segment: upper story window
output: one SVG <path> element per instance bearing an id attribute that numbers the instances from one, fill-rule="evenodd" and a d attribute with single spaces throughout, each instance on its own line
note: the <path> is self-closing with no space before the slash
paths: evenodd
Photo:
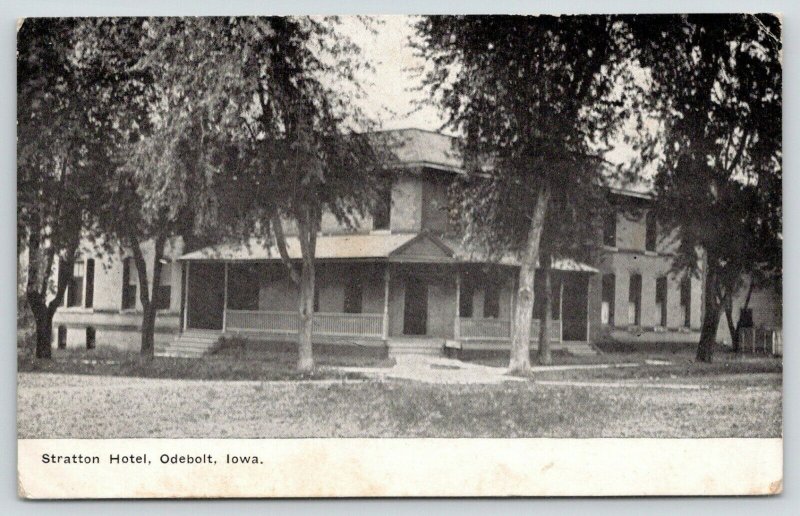
<path id="1" fill-rule="evenodd" d="M 64 306 L 69 307 L 85 307 L 90 308 L 93 306 L 94 278 L 94 259 L 88 259 L 85 261 L 79 261 L 74 263 L 71 271 L 65 268 L 59 267 L 59 275 L 64 274 L 72 274 L 67 280 L 67 285 L 64 296 Z"/>
<path id="2" fill-rule="evenodd" d="M 136 305 L 137 285 L 133 281 L 133 277 L 135 274 L 135 268 L 134 259 L 130 257 L 123 259 L 123 271 L 122 294 L 122 309 L 134 309 Z"/>
<path id="3" fill-rule="evenodd" d="M 610 247 L 616 247 L 617 245 L 616 239 L 617 227 L 617 216 L 616 211 L 613 210 L 606 213 L 604 217 L 603 232 L 603 244 Z"/>
<path id="4" fill-rule="evenodd" d="M 85 266 L 84 262 L 76 262 L 73 266 L 73 271 L 67 287 L 67 307 L 73 307 L 82 306 L 83 302 L 83 286 Z"/>
<path id="5" fill-rule="evenodd" d="M 391 215 L 391 187 L 388 186 L 379 192 L 379 197 L 373 209 L 373 230 L 386 230 L 390 229 Z"/>
<path id="6" fill-rule="evenodd" d="M 645 218 L 646 225 L 646 229 L 645 250 L 656 252 L 657 234 L 657 222 L 655 214 L 653 211 L 648 211 Z"/>

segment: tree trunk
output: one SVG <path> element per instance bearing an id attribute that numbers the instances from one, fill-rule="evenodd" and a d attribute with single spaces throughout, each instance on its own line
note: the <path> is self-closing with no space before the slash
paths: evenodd
<path id="1" fill-rule="evenodd" d="M 704 308 L 701 334 L 696 357 L 696 360 L 702 362 L 711 362 L 713 357 L 713 351 L 716 340 L 716 334 L 719 322 L 721 308 L 715 292 L 716 275 L 712 270 L 708 270 L 706 274 L 704 289 Z"/>
<path id="2" fill-rule="evenodd" d="M 524 253 L 523 252 L 519 273 L 517 299 L 512 327 L 511 346 L 509 369 L 510 374 L 526 375 L 530 373 L 530 329 L 533 312 L 534 298 L 534 279 L 536 266 L 539 258 L 540 239 L 542 233 L 547 205 L 549 201 L 550 193 L 548 187 L 542 187 L 537 194 L 537 199 L 532 216 Z"/>
<path id="3" fill-rule="evenodd" d="M 314 366 L 312 343 L 314 304 L 315 274 L 313 261 L 308 260 L 304 260 L 301 272 L 300 301 L 300 316 L 301 322 L 298 337 L 298 360 L 297 369 L 301 372 L 309 372 L 313 370 Z"/>
<path id="4" fill-rule="evenodd" d="M 35 357 L 41 359 L 50 359 L 52 355 L 52 322 L 56 311 L 63 301 L 68 282 L 71 277 L 74 258 L 65 259 L 59 266 L 55 297 L 47 304 L 47 298 L 54 261 L 55 251 L 51 248 L 47 250 L 44 258 L 39 255 L 41 250 L 37 235 L 32 235 L 29 241 L 28 274 L 26 289 L 26 301 L 34 317 L 36 333 L 36 340 Z M 75 248 L 65 253 L 70 257 L 74 256 Z M 40 261 L 44 259 L 44 267 Z M 69 271 L 68 275 L 65 271 Z"/>
<path id="5" fill-rule="evenodd" d="M 149 286 L 146 264 L 139 240 L 136 236 L 130 235 L 130 241 L 131 249 L 134 255 L 139 283 L 139 294 L 143 312 L 141 327 L 141 337 L 140 356 L 146 359 L 153 359 L 155 355 L 154 336 L 157 311 L 155 301 L 155 296 L 160 284 L 160 280 L 163 254 L 166 241 L 166 237 L 160 235 L 156 237 L 154 245 L 152 290 Z"/>
<path id="6" fill-rule="evenodd" d="M 298 334 L 298 362 L 297 367 L 298 371 L 307 373 L 312 371 L 314 366 L 312 336 L 313 332 L 315 281 L 315 254 L 317 230 L 316 219 L 311 208 L 304 211 L 304 217 L 298 217 L 298 225 L 302 256 L 302 266 L 300 276 L 300 330 Z"/>
<path id="7" fill-rule="evenodd" d="M 39 299 L 32 300 L 29 295 L 28 302 L 29 306 L 34 317 L 36 334 L 35 358 L 40 359 L 50 359 L 52 356 L 52 321 L 53 317 L 47 308 L 46 304 Z"/>
<path id="8" fill-rule="evenodd" d="M 151 301 L 143 310 L 143 315 L 141 327 L 141 340 L 140 355 L 144 358 L 149 359 L 153 359 L 155 355 L 154 340 L 156 313 L 155 304 Z"/>
<path id="9" fill-rule="evenodd" d="M 739 352 L 741 347 L 741 329 L 742 319 L 741 314 L 732 333 L 732 345 L 735 352 Z M 748 309 L 754 287 L 754 282 L 751 277 L 745 301 L 741 309 L 743 313 Z M 728 315 L 729 327 L 732 325 L 732 305 Z"/>
<path id="10" fill-rule="evenodd" d="M 740 352 L 740 341 L 738 333 L 738 325 L 735 325 L 733 321 L 732 304 L 730 297 L 727 298 L 724 304 L 725 308 L 724 310 L 726 318 L 728 329 L 731 337 L 732 351 L 736 352 Z"/>
<path id="11" fill-rule="evenodd" d="M 551 285 L 551 279 L 549 257 L 545 257 L 545 261 L 542 265 L 541 271 L 543 275 L 542 300 L 543 313 L 540 318 L 538 360 L 539 365 L 550 365 L 552 361 L 549 335 L 549 331 L 551 320 L 551 302 L 552 298 Z"/>

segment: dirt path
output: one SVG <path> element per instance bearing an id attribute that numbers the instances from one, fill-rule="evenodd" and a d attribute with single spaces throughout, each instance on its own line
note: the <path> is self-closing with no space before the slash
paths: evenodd
<path id="1" fill-rule="evenodd" d="M 340 367 L 338 369 L 345 372 L 357 372 L 376 379 L 392 379 L 409 380 L 435 384 L 494 384 L 506 382 L 530 381 L 526 378 L 507 375 L 505 367 L 495 367 L 471 363 L 442 357 L 407 355 L 397 357 L 395 366 L 391 368 L 374 368 Z M 531 368 L 533 372 L 552 372 L 572 370 L 601 369 L 620 367 L 637 367 L 641 364 L 631 363 L 615 364 L 567 365 L 557 366 L 536 366 Z"/>

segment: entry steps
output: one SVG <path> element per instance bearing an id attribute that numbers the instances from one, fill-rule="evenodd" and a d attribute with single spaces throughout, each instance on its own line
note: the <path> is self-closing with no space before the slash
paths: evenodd
<path id="1" fill-rule="evenodd" d="M 391 337 L 388 342 L 388 351 L 389 357 L 393 357 L 401 355 L 417 355 L 442 356 L 445 343 L 445 339 L 431 338 L 417 338 L 409 337 L 403 338 Z"/>
<path id="2" fill-rule="evenodd" d="M 196 358 L 208 354 L 216 349 L 222 334 L 218 331 L 196 330 L 187 330 L 168 343 L 156 343 L 155 348 L 155 356 L 162 357 Z"/>

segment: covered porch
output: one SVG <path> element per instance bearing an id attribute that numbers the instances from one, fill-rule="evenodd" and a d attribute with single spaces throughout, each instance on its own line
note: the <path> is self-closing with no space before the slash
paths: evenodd
<path id="1" fill-rule="evenodd" d="M 474 263 L 456 259 L 447 245 L 428 235 L 387 235 L 320 236 L 314 305 L 313 338 L 315 342 L 384 346 L 397 342 L 440 349 L 447 342 L 466 348 L 500 348 L 509 346 L 513 311 L 516 301 L 516 266 Z M 217 249 L 212 255 L 208 250 L 184 255 L 183 330 L 209 330 L 261 340 L 293 341 L 300 327 L 298 291 L 279 259 L 247 252 Z M 588 284 L 586 271 L 556 270 L 553 275 L 554 295 L 549 339 L 554 343 L 570 340 L 588 340 Z M 358 245 L 356 257 L 335 257 L 319 250 L 349 248 Z M 536 306 L 531 325 L 531 342 L 538 343 L 540 307 Z M 573 312 L 568 316 L 562 315 L 567 307 Z"/>

